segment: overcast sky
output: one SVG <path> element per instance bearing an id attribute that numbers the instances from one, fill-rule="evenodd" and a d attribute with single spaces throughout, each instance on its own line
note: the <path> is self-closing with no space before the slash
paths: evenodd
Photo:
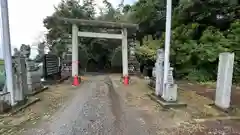
<path id="1" fill-rule="evenodd" d="M 43 26 L 43 20 L 46 16 L 50 16 L 54 11 L 54 10 L 53 6 L 58 4 L 61 0 L 8 0 L 9 11 L 10 31 L 11 39 L 12 51 L 14 47 L 15 48 L 19 48 L 21 44 L 33 44 L 38 41 L 39 41 L 39 38 L 43 37 L 44 32 L 46 31 L 44 27 Z M 109 0 L 112 4 L 116 6 L 117 5 L 119 4 L 121 0 Z M 132 2 L 136 0 L 125 0 L 124 4 L 128 3 L 129 4 L 134 3 Z M 102 0 L 95 0 L 95 1 L 100 7 L 102 4 Z M 1 44 L 0 51 L 0 56 L 2 59 L 2 46 Z"/>

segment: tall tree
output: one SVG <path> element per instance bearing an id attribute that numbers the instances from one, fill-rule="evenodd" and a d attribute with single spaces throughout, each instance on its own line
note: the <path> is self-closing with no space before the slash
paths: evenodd
<path id="1" fill-rule="evenodd" d="M 55 7 L 55 11 L 50 17 L 46 17 L 43 22 L 45 27 L 48 29 L 48 32 L 46 36 L 48 45 L 51 45 L 50 49 L 57 51 L 57 50 L 60 51 L 55 53 L 61 54 L 66 48 L 66 44 L 69 44 L 70 42 L 68 35 L 71 34 L 71 28 L 72 30 L 71 24 L 65 23 L 61 21 L 53 19 L 52 17 L 64 17 L 69 18 L 88 19 L 93 19 L 95 14 L 94 5 L 93 0 L 85 0 L 83 6 L 81 6 L 77 0 L 63 0 Z"/>

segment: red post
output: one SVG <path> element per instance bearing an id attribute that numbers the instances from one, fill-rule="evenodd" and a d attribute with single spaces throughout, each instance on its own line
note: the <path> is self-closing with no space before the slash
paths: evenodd
<path id="1" fill-rule="evenodd" d="M 75 75 L 73 80 L 73 84 L 71 85 L 75 86 L 79 86 L 80 84 L 78 78 L 78 77 L 79 76 Z"/>
<path id="2" fill-rule="evenodd" d="M 124 85 L 128 85 L 129 83 L 129 77 L 128 76 L 124 76 L 123 80 L 124 78 Z"/>

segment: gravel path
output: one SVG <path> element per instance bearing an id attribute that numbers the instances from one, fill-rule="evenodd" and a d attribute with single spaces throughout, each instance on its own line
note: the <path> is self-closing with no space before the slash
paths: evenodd
<path id="1" fill-rule="evenodd" d="M 142 127 L 140 119 L 133 117 L 136 115 L 131 114 L 131 110 L 129 110 L 124 106 L 123 102 L 117 93 L 107 85 L 110 81 L 104 76 L 94 76 L 96 77 L 91 77 L 78 88 L 74 90 L 78 91 L 69 103 L 68 103 L 55 114 L 49 122 L 44 122 L 37 128 L 33 129 L 29 129 L 24 135 L 83 135 L 147 135 L 146 130 Z"/>
<path id="2" fill-rule="evenodd" d="M 79 87 L 75 89 L 69 89 L 76 91 L 74 96 L 56 113 L 52 117 L 49 121 L 43 121 L 36 127 L 28 130 L 22 135 L 206 135 L 237 135 L 240 133 L 239 129 L 240 123 L 231 121 L 217 121 L 198 123 L 186 123 L 178 124 L 186 120 L 181 117 L 185 116 L 185 113 L 175 112 L 156 109 L 160 112 L 154 112 L 153 108 L 156 104 L 142 94 L 138 95 L 140 88 L 133 86 L 139 86 L 135 85 L 121 88 L 121 85 L 117 77 L 112 77 L 113 85 L 110 80 L 106 75 L 97 75 L 88 76 L 86 81 Z"/>

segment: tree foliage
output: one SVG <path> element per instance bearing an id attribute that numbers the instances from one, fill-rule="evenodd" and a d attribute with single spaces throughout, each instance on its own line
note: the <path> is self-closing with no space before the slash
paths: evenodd
<path id="1" fill-rule="evenodd" d="M 181 0 L 176 2 L 173 6 L 172 28 L 171 39 L 171 64 L 174 68 L 175 76 L 178 78 L 183 78 L 191 80 L 200 81 L 216 80 L 218 57 L 220 52 L 235 52 L 234 81 L 238 81 L 240 76 L 239 62 L 239 44 L 240 34 L 239 23 L 240 7 L 236 0 L 210 0 L 206 1 L 198 0 Z M 161 34 L 160 38 L 154 38 L 160 30 L 156 28 L 149 32 L 153 26 L 160 27 L 161 30 L 164 30 L 165 24 L 160 26 L 157 22 L 161 21 L 165 23 L 165 3 L 161 9 L 160 4 L 156 5 L 154 0 L 149 1 L 139 0 L 133 7 L 135 8 L 134 13 L 140 24 L 140 30 L 143 30 L 141 37 L 144 41 L 141 44 L 137 53 L 142 61 L 155 61 L 156 53 L 156 48 L 163 48 L 164 44 L 164 33 Z M 153 38 L 145 40 L 143 37 L 149 36 L 150 34 Z M 163 13 L 162 16 L 157 16 L 156 13 Z M 154 5 L 160 7 L 154 8 Z"/>

